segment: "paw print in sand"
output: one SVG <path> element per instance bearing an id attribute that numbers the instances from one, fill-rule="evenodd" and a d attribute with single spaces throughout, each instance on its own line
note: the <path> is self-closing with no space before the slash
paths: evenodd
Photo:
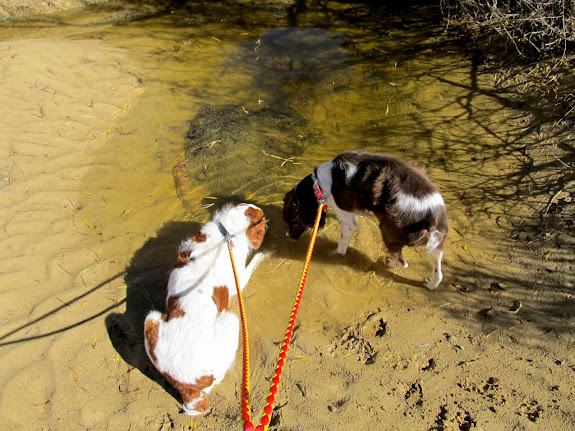
<path id="1" fill-rule="evenodd" d="M 378 309 L 376 311 L 369 313 L 363 321 L 355 325 L 349 326 L 343 329 L 342 333 L 334 338 L 331 343 L 329 351 L 333 353 L 337 350 L 346 350 L 348 355 L 351 354 L 355 355 L 356 359 L 366 364 L 374 364 L 377 353 L 368 340 L 377 337 L 381 337 L 387 333 L 387 324 L 383 317 L 383 313 Z"/>

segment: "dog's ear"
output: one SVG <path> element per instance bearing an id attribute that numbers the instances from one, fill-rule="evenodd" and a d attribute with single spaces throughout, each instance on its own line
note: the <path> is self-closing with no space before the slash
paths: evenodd
<path id="1" fill-rule="evenodd" d="M 254 249 L 258 249 L 262 244 L 267 227 L 267 222 L 261 209 L 249 207 L 245 212 L 245 215 L 250 218 L 250 225 L 247 230 L 246 234 L 251 244 Z"/>

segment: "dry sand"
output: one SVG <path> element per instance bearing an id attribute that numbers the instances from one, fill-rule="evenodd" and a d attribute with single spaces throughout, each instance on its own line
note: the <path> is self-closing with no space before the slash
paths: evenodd
<path id="1" fill-rule="evenodd" d="M 181 154 L 144 173 L 150 178 L 149 188 L 124 186 L 141 163 L 137 152 L 124 152 L 119 146 L 131 144 L 123 126 L 133 119 L 143 88 L 123 52 L 104 49 L 99 42 L 27 41 L 0 42 L 0 117 L 0 188 L 2 210 L 0 214 L 2 329 L 0 336 L 0 413 L 3 429 L 190 429 L 190 419 L 179 413 L 179 401 L 149 365 L 143 351 L 140 332 L 124 325 L 130 308 L 130 291 L 133 301 L 148 302 L 134 296 L 139 282 L 124 274 L 147 249 L 164 252 L 159 263 L 168 262 L 181 232 L 205 220 L 206 213 L 190 222 L 168 224 L 181 205 L 172 190 L 171 168 Z M 272 429 L 283 430 L 537 430 L 566 430 L 575 427 L 575 363 L 573 321 L 573 237 L 565 233 L 545 238 L 521 231 L 516 241 L 509 238 L 511 226 L 503 220 L 485 220 L 481 228 L 472 228 L 473 215 L 454 208 L 445 268 L 446 280 L 437 292 L 428 292 L 417 281 L 427 268 L 416 253 L 407 254 L 414 264 L 407 270 L 393 274 L 372 263 L 381 255 L 364 250 L 378 250 L 376 225 L 365 220 L 348 256 L 337 260 L 329 253 L 338 238 L 337 226 L 332 220 L 320 237 L 308 279 L 300 320 L 282 382 Z M 250 290 L 275 288 L 290 279 L 296 286 L 305 243 L 293 249 L 281 243 L 281 221 L 278 217 L 267 239 L 269 256 L 246 289 L 252 328 L 253 406 L 259 418 L 277 353 L 284 331 L 274 323 L 287 321 L 294 291 L 286 288 L 281 302 L 269 304 L 264 295 L 249 295 Z M 214 411 L 194 423 L 198 429 L 239 429 L 240 353 L 235 366 L 210 398 Z M 118 182 L 104 189 L 96 178 L 113 168 Z M 346 285 L 357 285 L 359 276 L 363 287 L 350 292 Z M 147 262 L 152 266 L 156 255 L 152 252 Z"/>
<path id="2" fill-rule="evenodd" d="M 0 20 L 9 19 L 17 17 L 27 16 L 39 14 L 47 14 L 98 3 L 102 3 L 108 0 L 48 0 L 3 0 L 0 4 Z"/>

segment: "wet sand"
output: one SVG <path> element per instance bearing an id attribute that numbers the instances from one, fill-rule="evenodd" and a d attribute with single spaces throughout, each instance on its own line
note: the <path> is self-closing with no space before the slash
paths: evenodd
<path id="1" fill-rule="evenodd" d="M 162 290 L 178 242 L 211 216 L 210 184 L 192 183 L 179 198 L 171 169 L 186 158 L 183 142 L 193 110 L 165 111 L 163 88 L 153 70 L 128 51 L 101 40 L 37 39 L 0 42 L 1 163 L 0 262 L 3 328 L 0 334 L 0 412 L 6 429 L 239 429 L 240 351 L 233 369 L 210 396 L 211 413 L 193 422 L 179 411 L 179 399 L 153 369 L 145 355 L 140 326 L 147 311 L 161 304 Z M 525 166 L 518 151 L 501 152 L 500 139 L 519 127 L 521 119 L 504 110 L 499 117 L 492 112 L 493 101 L 484 94 L 473 94 L 473 109 L 490 115 L 489 120 L 464 123 L 466 106 L 447 106 L 459 123 L 437 123 L 429 143 L 437 146 L 423 163 L 446 197 L 451 224 L 442 286 L 432 293 L 421 285 L 430 265 L 418 251 L 405 252 L 411 267 L 405 270 L 386 270 L 381 261 L 383 255 L 376 224 L 364 218 L 346 258 L 332 255 L 340 232 L 333 216 L 319 235 L 271 427 L 276 430 L 413 429 L 433 430 L 568 429 L 575 424 L 573 328 L 573 238 L 566 234 L 541 237 L 524 229 L 512 236 L 520 223 L 541 205 L 519 195 L 521 181 L 537 182 L 537 175 L 519 176 Z M 262 251 L 267 255 L 245 290 L 252 358 L 252 405 L 255 419 L 260 416 L 293 301 L 309 236 L 296 243 L 285 242 L 280 212 L 283 193 L 320 162 L 349 147 L 349 136 L 341 137 L 326 127 L 324 133 L 332 147 L 310 146 L 294 165 L 251 152 L 274 184 L 247 179 L 233 186 L 229 195 L 245 197 L 263 207 L 272 221 Z M 431 104 L 443 101 L 430 89 L 394 114 L 394 100 L 377 102 L 381 113 L 389 102 L 396 121 L 410 111 L 420 125 L 433 120 Z M 365 102 L 363 96 L 348 100 L 342 91 L 314 114 L 316 124 L 347 115 L 343 111 Z M 376 131 L 359 141 L 363 149 L 382 150 Z M 466 98 L 468 89 L 453 89 L 441 97 Z M 396 136 L 396 150 L 409 144 L 411 136 Z M 544 150 L 532 153 L 537 165 L 545 159 Z M 442 141 L 454 146 L 451 154 L 441 153 Z M 307 101 L 292 100 L 306 114 Z M 413 79 L 401 89 L 421 88 Z M 167 57 L 165 68 L 179 66 Z M 480 134 L 488 123 L 492 133 Z M 478 85 L 488 89 L 488 77 Z"/>

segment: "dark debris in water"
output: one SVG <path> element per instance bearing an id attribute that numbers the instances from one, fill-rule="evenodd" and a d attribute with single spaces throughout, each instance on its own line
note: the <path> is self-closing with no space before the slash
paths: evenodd
<path id="1" fill-rule="evenodd" d="M 185 143 L 185 153 L 187 158 L 207 156 L 222 156 L 234 150 L 248 150 L 253 146 L 258 151 L 264 149 L 274 152 L 286 152 L 286 156 L 301 154 L 304 146 L 303 138 L 310 138 L 307 121 L 288 108 L 265 108 L 255 111 L 248 111 L 240 105 L 225 105 L 215 107 L 209 106 L 203 107 L 190 124 Z"/>
<path id="2" fill-rule="evenodd" d="M 271 169 L 283 167 L 281 160 L 267 156 L 271 154 L 283 158 L 296 158 L 302 155 L 307 147 L 321 142 L 319 135 L 311 129 L 307 120 L 288 107 L 283 106 L 269 107 L 249 111 L 239 105 L 204 106 L 191 121 L 184 145 L 186 160 L 175 179 L 179 195 L 186 205 L 192 204 L 187 192 L 202 183 L 209 184 L 210 194 L 229 195 L 244 185 L 250 185 L 244 193 L 252 193 L 267 183 Z"/>

